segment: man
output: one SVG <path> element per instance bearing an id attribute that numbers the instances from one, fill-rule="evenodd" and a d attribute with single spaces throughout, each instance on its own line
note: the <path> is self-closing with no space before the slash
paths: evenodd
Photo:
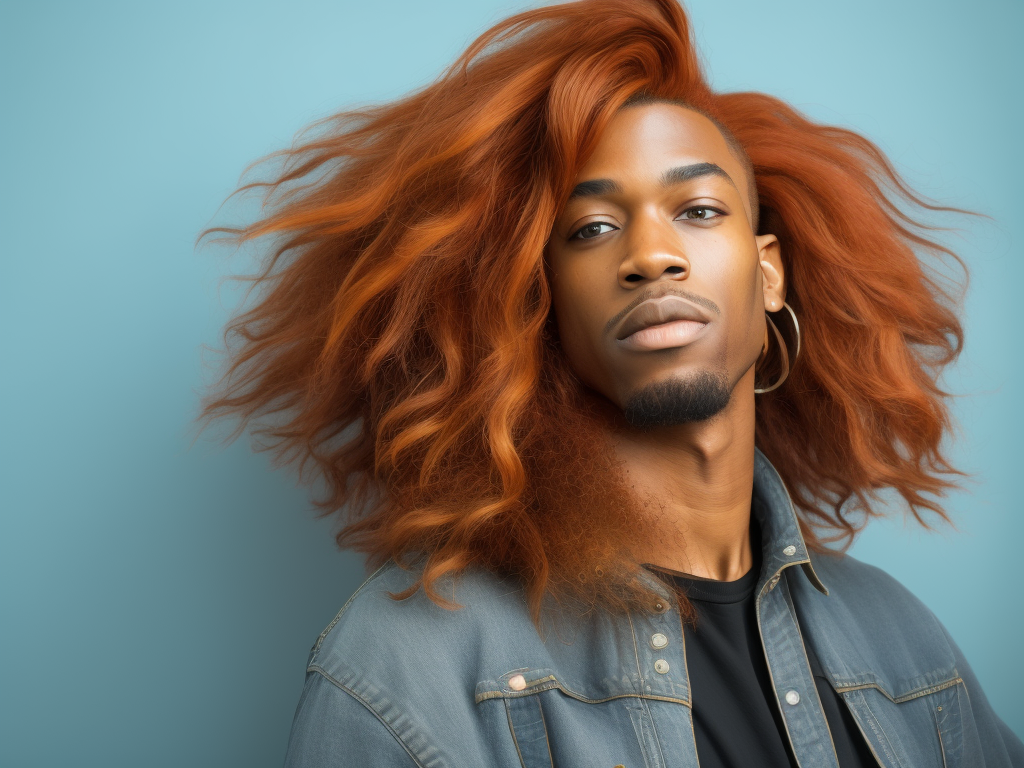
<path id="1" fill-rule="evenodd" d="M 921 495 L 951 486 L 938 445 L 948 418 L 926 358 L 950 362 L 960 348 L 960 325 L 911 248 L 930 243 L 910 237 L 873 179 L 887 172 L 882 155 L 860 136 L 809 123 L 780 102 L 755 94 L 713 94 L 703 82 L 682 11 L 675 3 L 595 0 L 523 13 L 485 34 L 441 81 L 404 101 L 357 115 L 293 152 L 297 170 L 276 185 L 324 168 L 333 172 L 240 234 L 241 239 L 280 233 L 283 266 L 271 264 L 261 304 L 234 326 L 245 341 L 227 390 L 209 409 L 290 415 L 269 430 L 283 451 L 315 465 L 327 482 L 326 510 L 349 509 L 340 539 L 382 563 L 314 644 L 289 746 L 288 765 L 301 766 L 869 766 L 1024 765 L 1024 747 L 991 710 L 967 663 L 936 617 L 887 575 L 823 547 L 826 532 L 854 533 L 843 502 L 891 486 L 915 509 L 941 509 Z"/>

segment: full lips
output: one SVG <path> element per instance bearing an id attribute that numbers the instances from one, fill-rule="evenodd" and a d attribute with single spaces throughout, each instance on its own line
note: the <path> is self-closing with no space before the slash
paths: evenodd
<path id="1" fill-rule="evenodd" d="M 647 351 L 685 346 L 701 334 L 708 324 L 691 320 L 675 320 L 669 322 L 644 328 L 622 339 L 618 343 L 629 349 L 637 351 Z"/>

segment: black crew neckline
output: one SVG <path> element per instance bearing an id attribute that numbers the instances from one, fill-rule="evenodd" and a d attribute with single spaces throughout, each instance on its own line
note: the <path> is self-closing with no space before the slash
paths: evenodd
<path id="1" fill-rule="evenodd" d="M 737 580 L 725 582 L 659 569 L 689 600 L 720 604 L 732 604 L 742 602 L 751 596 L 760 576 L 762 557 L 761 531 L 757 516 L 752 510 L 750 525 L 750 535 L 752 558 L 751 568 Z"/>
<path id="2" fill-rule="evenodd" d="M 680 574 L 671 576 L 672 581 L 690 600 L 721 604 L 729 604 L 742 602 L 750 597 L 757 583 L 760 572 L 760 558 L 755 558 L 755 562 L 745 575 L 736 580 L 726 582 L 687 576 Z"/>

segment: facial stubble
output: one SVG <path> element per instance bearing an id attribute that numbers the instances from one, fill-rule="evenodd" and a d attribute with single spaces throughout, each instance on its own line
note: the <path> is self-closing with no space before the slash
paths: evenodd
<path id="1" fill-rule="evenodd" d="M 729 402 L 730 392 L 726 375 L 708 370 L 701 370 L 689 376 L 671 378 L 646 385 L 630 395 L 623 408 L 624 417 L 632 427 L 647 430 L 707 420 L 723 410 Z"/>

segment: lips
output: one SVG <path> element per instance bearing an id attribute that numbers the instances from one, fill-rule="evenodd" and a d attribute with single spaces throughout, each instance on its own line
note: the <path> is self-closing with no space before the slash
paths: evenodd
<path id="1" fill-rule="evenodd" d="M 711 320 L 703 309 L 678 296 L 668 295 L 646 300 L 630 312 L 623 320 L 615 337 L 627 346 L 639 349 L 655 349 L 681 346 L 696 337 Z"/>

